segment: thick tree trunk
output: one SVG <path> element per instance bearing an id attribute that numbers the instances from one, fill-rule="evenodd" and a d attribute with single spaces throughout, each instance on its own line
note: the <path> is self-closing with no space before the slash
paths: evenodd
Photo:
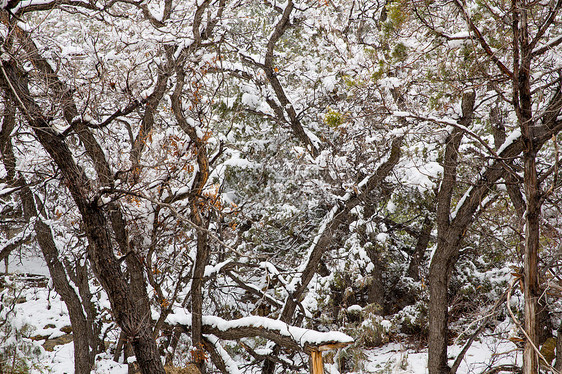
<path id="1" fill-rule="evenodd" d="M 448 363 L 448 310 L 449 304 L 448 289 L 450 277 L 457 257 L 450 254 L 456 252 L 458 245 L 453 241 L 448 243 L 446 239 L 441 239 L 435 254 L 431 262 L 429 272 L 429 289 L 430 293 L 429 310 L 428 364 L 429 374 L 448 374 L 450 370 Z"/>
<path id="2" fill-rule="evenodd" d="M 137 295 L 133 295 L 134 291 L 126 281 L 121 269 L 120 261 L 114 255 L 108 230 L 109 224 L 97 204 L 93 203 L 83 207 L 82 215 L 85 229 L 90 242 L 89 253 L 94 271 L 108 295 L 112 308 L 113 313 L 117 323 L 125 333 L 131 342 L 140 369 L 143 374 L 165 374 L 153 333 L 152 328 L 153 322 L 150 312 L 148 300 L 143 300 Z M 133 272 L 137 269 L 128 269 Z"/>
<path id="3" fill-rule="evenodd" d="M 381 263 L 381 257 L 378 248 L 369 249 L 367 253 L 374 267 L 371 273 L 372 282 L 369 286 L 367 302 L 371 304 L 375 303 L 380 309 L 376 310 L 376 314 L 384 315 L 385 304 L 385 295 L 382 275 L 383 273 L 383 267 Z"/>
<path id="4" fill-rule="evenodd" d="M 105 213 L 95 198 L 95 193 L 83 171 L 76 163 L 70 150 L 62 137 L 51 128 L 45 119 L 39 106 L 30 95 L 28 77 L 12 62 L 2 61 L 2 72 L 0 80 L 4 89 L 12 95 L 11 99 L 18 104 L 19 109 L 26 118 L 39 141 L 61 171 L 65 183 L 82 217 L 83 227 L 89 242 L 88 253 L 94 272 L 108 295 L 116 322 L 132 341 L 138 363 L 143 374 L 165 374 L 152 331 L 152 321 L 148 300 L 141 300 L 143 296 L 134 295 L 121 269 L 121 263 L 114 254 L 110 223 L 106 219 Z"/>
<path id="5" fill-rule="evenodd" d="M 528 5 L 524 2 L 516 2 L 517 8 L 514 12 L 513 23 L 514 39 L 514 50 L 517 54 L 514 60 L 514 102 L 524 145 L 523 157 L 524 167 L 524 185 L 526 201 L 525 224 L 524 271 L 523 281 L 524 297 L 525 330 L 528 336 L 525 344 L 523 356 L 523 374 L 534 374 L 539 372 L 539 361 L 536 349 L 539 345 L 538 332 L 538 299 L 540 295 L 538 269 L 539 233 L 541 201 L 540 184 L 537 174 L 536 156 L 540 147 L 537 143 L 537 127 L 533 115 L 531 87 L 531 55 L 532 51 L 527 20 Z"/>
<path id="6" fill-rule="evenodd" d="M 464 132 L 458 128 L 454 128 L 448 138 L 443 159 L 443 176 L 437 196 L 436 220 L 438 233 L 437 247 L 430 264 L 429 275 L 429 289 L 430 293 L 429 308 L 428 368 L 430 374 L 444 374 L 450 371 L 447 361 L 448 331 L 448 287 L 451 274 L 458 256 L 460 244 L 464 231 L 471 221 L 473 212 L 459 213 L 451 219 L 451 203 L 456 182 L 456 173 L 458 162 L 458 152 Z M 468 127 L 472 120 L 475 101 L 475 93 L 468 92 L 463 95 L 461 125 Z"/>

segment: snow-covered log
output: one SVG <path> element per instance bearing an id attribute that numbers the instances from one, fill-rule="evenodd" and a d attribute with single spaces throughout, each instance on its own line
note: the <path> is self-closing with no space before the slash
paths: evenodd
<path id="1" fill-rule="evenodd" d="M 320 351 L 345 347 L 353 342 L 353 338 L 341 332 L 335 331 L 323 332 L 292 326 L 279 320 L 263 317 L 255 316 L 245 317 L 233 320 L 228 320 L 215 316 L 204 316 L 202 320 L 203 324 L 202 329 L 204 334 L 214 335 L 220 339 L 229 340 L 236 340 L 247 337 L 262 337 L 270 340 L 288 349 L 307 352 Z M 190 328 L 191 324 L 191 314 L 182 310 L 177 310 L 167 317 L 167 322 L 173 325 L 183 326 L 186 330 Z"/>

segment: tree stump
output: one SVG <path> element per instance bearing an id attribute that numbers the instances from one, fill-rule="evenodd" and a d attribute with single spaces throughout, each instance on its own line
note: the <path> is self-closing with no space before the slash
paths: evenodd
<path id="1" fill-rule="evenodd" d="M 324 369 L 323 365 L 322 352 L 332 350 L 343 348 L 351 344 L 353 342 L 336 342 L 332 343 L 328 343 L 316 346 L 312 345 L 307 346 L 307 350 L 311 356 L 311 374 L 324 374 Z"/>

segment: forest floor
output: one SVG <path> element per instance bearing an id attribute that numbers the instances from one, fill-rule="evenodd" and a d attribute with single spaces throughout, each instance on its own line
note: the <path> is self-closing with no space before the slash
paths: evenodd
<path id="1" fill-rule="evenodd" d="M 8 287 L 15 277 L 0 275 L 3 281 L 0 285 L 0 293 L 3 301 L 9 299 L 16 300 L 5 323 L 0 329 L 0 335 L 5 341 L 1 344 L 5 347 L 12 345 L 18 349 L 11 352 L 15 355 L 26 356 L 26 361 L 32 366 L 31 373 L 73 374 L 73 348 L 69 317 L 66 307 L 57 294 L 48 288 L 48 278 L 34 277 L 27 277 L 26 286 Z M 383 374 L 400 373 L 423 374 L 427 373 L 426 362 L 428 352 L 424 349 L 414 349 L 402 343 L 391 342 L 381 347 L 363 350 L 359 359 L 355 359 L 355 366 L 340 372 L 355 373 L 378 373 Z M 496 339 L 493 335 L 489 335 L 472 344 L 458 370 L 457 374 L 485 373 L 493 367 L 501 365 L 517 365 L 521 360 L 517 346 L 510 341 Z M 33 274 L 47 276 L 45 267 L 40 260 L 20 258 L 10 264 L 10 272 Z M 127 364 L 114 362 L 110 355 L 98 355 L 94 373 L 101 374 L 127 374 Z M 462 347 L 462 343 L 449 347 L 450 365 Z M 337 363 L 325 363 L 326 374 L 340 374 Z M 118 331 L 104 331 L 109 336 L 116 335 Z M 20 358 L 14 357 L 14 366 Z"/>

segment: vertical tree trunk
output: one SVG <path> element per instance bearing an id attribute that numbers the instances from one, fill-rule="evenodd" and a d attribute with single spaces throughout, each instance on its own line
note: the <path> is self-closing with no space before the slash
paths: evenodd
<path id="1" fill-rule="evenodd" d="M 525 234 L 524 269 L 524 302 L 525 330 L 529 338 L 525 343 L 523 360 L 524 364 L 524 374 L 531 374 L 538 373 L 539 367 L 539 363 L 538 356 L 533 346 L 538 347 L 539 342 L 538 335 L 538 314 L 537 307 L 540 294 L 538 270 L 539 234 L 540 200 L 536 167 L 535 153 L 526 153 L 524 158 L 525 172 L 525 189 L 527 200 L 527 209 L 525 217 L 526 221 Z"/>
<path id="2" fill-rule="evenodd" d="M 429 310 L 428 364 L 429 374 L 448 374 L 450 370 L 448 363 L 448 309 L 449 305 L 448 288 L 450 277 L 457 257 L 450 254 L 456 250 L 457 244 L 446 241 L 453 238 L 449 237 L 439 239 L 438 246 L 430 265 L 429 274 L 429 289 L 430 293 Z"/>
<path id="3" fill-rule="evenodd" d="M 367 300 L 369 304 L 375 303 L 380 309 L 376 310 L 376 314 L 384 315 L 385 303 L 385 295 L 382 276 L 383 272 L 383 267 L 381 263 L 381 257 L 378 248 L 372 248 L 367 251 L 369 257 L 374 267 L 371 273 L 372 282 L 369 287 Z"/>
<path id="4" fill-rule="evenodd" d="M 531 86 L 531 57 L 532 49 L 529 38 L 526 1 L 514 1 L 515 7 L 513 20 L 514 42 L 514 102 L 524 145 L 523 155 L 524 169 L 524 186 L 527 206 L 525 216 L 525 238 L 524 261 L 524 298 L 525 328 L 528 338 L 525 343 L 523 358 L 523 374 L 530 374 L 539 373 L 539 359 L 534 347 L 538 347 L 538 329 L 537 304 L 540 293 L 539 288 L 538 267 L 539 233 L 541 201 L 540 184 L 537 174 L 536 156 L 540 147 L 536 143 L 536 125 L 533 118 Z"/>
<path id="5" fill-rule="evenodd" d="M 202 291 L 204 272 L 208 257 L 207 234 L 205 233 L 199 233 L 197 240 L 197 252 L 194 266 L 191 290 L 191 295 L 192 301 L 191 305 L 192 321 L 192 331 L 193 359 L 195 363 L 203 373 L 205 369 L 205 362 L 203 354 L 204 350 L 202 331 L 202 318 L 203 310 L 202 306 L 203 300 Z"/>
<path id="6" fill-rule="evenodd" d="M 206 148 L 206 142 L 198 136 L 195 127 L 189 124 L 185 117 L 182 107 L 182 97 L 185 80 L 185 73 L 183 69 L 183 63 L 180 59 L 176 66 L 177 83 L 171 98 L 172 110 L 180 128 L 187 134 L 193 143 L 197 158 L 198 171 L 195 176 L 190 193 L 190 219 L 201 229 L 197 229 L 197 245 L 196 258 L 193 267 L 191 290 L 192 336 L 193 354 L 192 358 L 203 373 L 205 369 L 204 352 L 204 344 L 202 334 L 202 308 L 203 302 L 202 291 L 204 272 L 208 259 L 208 235 L 206 231 L 210 221 L 205 218 L 203 213 L 206 203 L 201 197 L 209 176 L 209 161 Z M 203 9 L 199 7 L 198 12 Z"/>
<path id="7" fill-rule="evenodd" d="M 448 331 L 448 287 L 450 278 L 456 262 L 463 233 L 471 222 L 473 211 L 469 210 L 465 213 L 459 213 L 451 221 L 451 203 L 456 182 L 456 173 L 458 162 L 458 152 L 463 136 L 463 131 L 455 127 L 448 138 L 443 159 L 443 176 L 437 196 L 436 222 L 438 231 L 437 248 L 431 260 L 429 272 L 429 289 L 430 293 L 429 308 L 428 368 L 430 374 L 447 374 L 450 370 L 447 361 Z M 460 122 L 463 126 L 468 127 L 472 120 L 475 101 L 475 93 L 468 92 L 463 95 L 461 107 L 463 115 Z"/>
<path id="8" fill-rule="evenodd" d="M 426 216 L 423 223 L 415 248 L 410 260 L 409 266 L 406 273 L 409 278 L 410 276 L 413 280 L 418 281 L 420 280 L 419 269 L 424 257 L 425 252 L 429 243 L 431 236 L 431 232 L 433 227 L 433 223 L 429 217 L 430 216 Z"/>

